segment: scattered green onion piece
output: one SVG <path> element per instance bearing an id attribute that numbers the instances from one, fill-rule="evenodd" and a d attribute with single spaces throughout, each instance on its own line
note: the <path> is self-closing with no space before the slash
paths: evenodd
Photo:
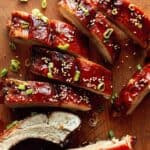
<path id="1" fill-rule="evenodd" d="M 98 84 L 97 89 L 101 91 L 104 91 L 105 89 L 105 84 L 106 83 L 102 82 Z"/>
<path id="2" fill-rule="evenodd" d="M 41 3 L 41 7 L 44 9 L 48 8 L 47 7 L 47 0 L 42 0 Z"/>
<path id="3" fill-rule="evenodd" d="M 9 44 L 10 49 L 12 50 L 16 50 L 16 46 L 14 42 L 10 41 Z"/>
<path id="4" fill-rule="evenodd" d="M 51 72 L 48 72 L 47 75 L 47 77 L 51 79 L 52 77 L 53 79 L 53 76 Z"/>
<path id="5" fill-rule="evenodd" d="M 14 59 L 12 59 L 11 62 L 10 66 L 10 70 L 13 72 L 17 72 L 20 68 L 20 62 L 18 60 Z"/>
<path id="6" fill-rule="evenodd" d="M 5 68 L 3 68 L 0 73 L 0 77 L 4 77 L 8 74 L 8 70 Z"/>
<path id="7" fill-rule="evenodd" d="M 103 36 L 105 37 L 103 38 L 108 40 L 112 34 L 114 30 L 113 28 L 109 28 L 104 32 Z"/>
<path id="8" fill-rule="evenodd" d="M 108 136 L 111 140 L 112 139 L 116 136 L 114 136 L 114 133 L 111 129 L 109 132 L 108 130 Z"/>
<path id="9" fill-rule="evenodd" d="M 7 130 L 13 128 L 11 127 L 17 126 L 15 125 L 19 122 L 17 121 L 18 120 L 14 121 L 6 126 L 6 128 Z"/>
<path id="10" fill-rule="evenodd" d="M 20 2 L 28 2 L 28 0 L 20 0 Z"/>
<path id="11" fill-rule="evenodd" d="M 112 11 L 112 15 L 117 15 L 118 13 L 118 12 L 117 8 L 113 8 Z"/>
<path id="12" fill-rule="evenodd" d="M 86 16 L 90 15 L 89 14 L 89 10 L 82 5 L 80 3 L 79 7 L 83 12 L 85 15 Z"/>
<path id="13" fill-rule="evenodd" d="M 128 8 L 129 8 L 130 11 L 134 11 L 135 9 L 135 5 L 133 4 L 129 4 Z"/>
<path id="14" fill-rule="evenodd" d="M 66 43 L 67 44 L 59 44 L 57 47 L 58 49 L 63 50 L 68 50 L 68 49 L 70 45 Z"/>
<path id="15" fill-rule="evenodd" d="M 26 88 L 27 87 L 23 84 L 19 84 L 21 85 L 18 85 L 18 89 L 24 91 Z"/>
<path id="16" fill-rule="evenodd" d="M 42 17 L 41 15 L 41 19 L 46 23 L 48 23 L 48 18 L 47 17 L 43 15 Z"/>
<path id="17" fill-rule="evenodd" d="M 118 92 L 117 94 L 116 92 L 112 94 L 111 98 L 111 102 L 113 105 L 114 101 L 118 98 Z"/>
<path id="18" fill-rule="evenodd" d="M 79 81 L 80 75 L 80 71 L 78 70 L 76 70 L 75 73 L 73 80 L 75 81 Z"/>
<path id="19" fill-rule="evenodd" d="M 48 68 L 51 69 L 54 67 L 54 63 L 53 62 L 49 62 L 51 63 L 48 63 Z"/>
<path id="20" fill-rule="evenodd" d="M 138 71 L 139 69 L 139 71 L 142 70 L 142 67 L 139 63 L 136 67 Z"/>
<path id="21" fill-rule="evenodd" d="M 33 93 L 33 89 L 28 89 L 25 91 L 26 95 L 31 95 Z"/>
<path id="22" fill-rule="evenodd" d="M 21 25 L 22 29 L 28 29 L 29 27 L 29 23 L 27 22 L 22 22 Z"/>
<path id="23" fill-rule="evenodd" d="M 40 14 L 40 10 L 36 8 L 32 10 L 32 15 L 34 16 L 38 16 Z"/>

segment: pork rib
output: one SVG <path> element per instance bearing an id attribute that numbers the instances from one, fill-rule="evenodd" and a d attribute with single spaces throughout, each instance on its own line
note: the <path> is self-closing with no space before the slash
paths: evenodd
<path id="1" fill-rule="evenodd" d="M 118 139 L 114 139 L 111 141 L 99 141 L 94 144 L 88 145 L 84 147 L 71 149 L 69 150 L 133 150 L 133 146 L 135 142 L 136 138 L 132 136 L 127 135 L 124 137 L 119 141 Z"/>
<path id="2" fill-rule="evenodd" d="M 45 16 L 40 17 L 35 15 L 20 11 L 15 11 L 12 13 L 12 17 L 10 21 L 9 19 L 8 26 L 9 36 L 12 41 L 18 42 L 26 40 L 26 41 L 44 45 L 50 47 L 56 48 L 60 50 L 66 51 L 74 54 L 78 54 L 82 56 L 87 57 L 87 52 L 88 50 L 86 44 L 83 39 L 83 37 L 78 31 L 76 28 L 68 24 L 61 21 L 55 20 L 47 20 Z"/>
<path id="3" fill-rule="evenodd" d="M 121 48 L 118 34 L 117 35 L 118 30 L 116 27 L 111 24 L 101 12 L 96 11 L 94 5 L 92 5 L 89 1 L 83 0 L 79 1 L 71 0 L 61 0 L 59 3 L 59 9 L 61 13 L 64 17 L 70 21 L 82 32 L 87 35 L 96 46 L 100 52 L 104 57 L 107 60 L 111 63 L 116 59 L 119 53 Z"/>
<path id="4" fill-rule="evenodd" d="M 24 107 L 38 107 L 36 106 L 43 107 L 62 107 L 70 109 L 74 109 L 78 110 L 87 111 L 91 109 L 91 106 L 89 102 L 90 97 L 89 99 L 88 92 L 87 95 L 84 91 L 76 90 L 70 87 L 64 85 L 51 83 L 32 81 L 22 81 L 14 79 L 6 79 L 3 84 L 3 88 L 2 90 L 4 94 L 4 103 L 8 106 L 13 108 Z"/>
<path id="5" fill-rule="evenodd" d="M 32 48 L 33 54 L 31 66 L 31 72 L 38 75 L 41 75 L 50 79 L 58 80 L 62 82 L 65 82 L 78 87 L 83 88 L 95 93 L 100 94 L 107 98 L 111 97 L 112 89 L 112 75 L 111 71 L 110 71 L 105 68 L 82 57 L 76 57 L 69 54 L 59 52 L 47 49 L 47 48 L 37 46 L 33 46 Z"/>
<path id="6" fill-rule="evenodd" d="M 131 114 L 134 110 L 139 104 L 142 100 L 150 91 L 150 64 L 147 64 L 143 69 L 134 74 L 133 77 L 129 80 L 128 84 L 124 87 L 120 93 L 119 98 L 117 98 L 114 102 L 113 106 L 117 112 L 126 113 L 127 115 Z"/>
<path id="7" fill-rule="evenodd" d="M 76 129 L 78 128 L 81 122 L 80 118 L 74 114 L 62 112 L 54 112 L 49 115 L 48 116 L 44 114 L 39 114 L 32 116 L 20 121 L 16 121 L 11 124 L 8 126 L 9 128 L 3 132 L 3 133 L 0 137 L 0 150 L 9 150 L 14 146 L 20 142 L 24 140 L 30 139 L 33 138 L 40 139 L 54 143 L 58 144 L 62 144 L 64 143 L 67 136 Z"/>

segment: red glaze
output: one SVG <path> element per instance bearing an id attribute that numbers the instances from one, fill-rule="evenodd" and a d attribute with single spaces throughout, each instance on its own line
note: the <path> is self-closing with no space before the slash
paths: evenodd
<path id="1" fill-rule="evenodd" d="M 59 84 L 55 84 L 43 82 L 29 81 L 23 81 L 12 79 L 6 79 L 4 89 L 8 92 L 6 93 L 4 102 L 7 106 L 12 107 L 22 107 L 39 106 L 43 106 L 47 107 L 49 106 L 70 108 L 71 109 L 75 109 L 85 111 L 87 111 L 91 109 L 91 106 L 89 102 L 89 98 L 87 94 L 85 92 L 78 90 L 76 90 L 72 88 L 65 85 Z M 26 89 L 24 90 L 19 90 L 17 86 L 21 84 L 22 86 L 22 84 L 26 85 Z M 26 92 L 27 89 L 32 89 L 33 91 L 32 93 L 27 95 Z"/>
<path id="2" fill-rule="evenodd" d="M 81 55 L 82 56 L 87 57 L 87 52 L 88 50 L 86 44 L 83 39 L 83 36 L 78 32 L 76 28 L 66 23 L 56 20 L 50 20 L 49 22 L 45 22 L 41 19 L 39 19 L 27 13 L 19 11 L 16 11 L 12 13 L 12 19 L 8 26 L 9 31 L 9 35 L 11 39 L 17 41 L 17 39 L 27 40 L 30 41 L 30 40 L 39 44 L 43 44 L 50 47 L 57 48 L 61 43 L 61 45 L 68 44 L 69 46 L 67 50 L 72 53 Z M 25 22 L 29 24 L 28 27 L 24 28 L 23 29 L 22 24 Z"/>
<path id="3" fill-rule="evenodd" d="M 140 98 L 141 93 L 147 88 L 148 88 L 150 93 L 150 64 L 146 65 L 141 71 L 139 71 L 133 75 L 132 79 L 130 79 L 128 83 L 122 90 L 120 94 L 118 99 L 114 102 L 114 106 L 116 109 L 117 110 L 122 112 L 123 113 L 127 113 L 127 111 L 131 108 L 133 103 L 135 103 L 135 99 L 136 101 L 139 96 Z"/>
<path id="4" fill-rule="evenodd" d="M 97 1 L 97 5 L 95 5 L 97 9 L 98 10 L 102 11 L 104 14 L 110 18 L 112 22 L 113 22 L 120 27 L 124 31 L 129 31 L 127 32 L 126 32 L 129 36 L 144 48 L 147 48 L 149 44 L 150 36 L 150 22 L 149 18 L 144 15 L 144 14 L 138 7 L 130 3 L 129 0 L 95 0 Z M 116 9 L 118 13 L 115 15 L 112 14 L 112 10 L 113 10 Z M 130 7 L 133 5 L 133 9 Z M 91 0 L 91 4 L 92 2 L 92 0 Z"/>
<path id="5" fill-rule="evenodd" d="M 104 36 L 104 32 L 105 33 L 107 29 L 112 28 L 113 30 L 113 28 L 109 22 L 107 21 L 106 17 L 99 12 L 98 11 L 94 19 L 92 21 L 91 19 L 91 24 L 89 26 L 89 31 L 93 34 L 95 34 L 98 38 L 100 42 L 102 42 L 111 58 L 112 61 L 114 61 L 117 57 L 121 49 L 121 45 L 119 44 L 120 42 L 116 34 L 116 33 L 115 29 L 112 34 L 108 40 L 105 40 Z"/>
<path id="6" fill-rule="evenodd" d="M 114 28 L 113 27 L 109 22 L 104 15 L 95 9 L 97 2 L 97 1 L 82 0 L 78 1 L 72 0 L 74 1 L 66 0 L 62 0 L 59 4 L 60 8 L 60 12 L 63 14 L 63 10 L 66 11 L 74 16 L 80 23 L 82 27 L 82 28 L 70 17 L 66 17 L 68 15 L 64 15 L 64 16 L 74 24 L 93 41 L 95 40 L 94 34 L 97 38 L 99 40 L 95 43 L 98 47 L 101 47 L 98 49 L 104 49 L 100 46 L 98 46 L 102 44 L 105 49 L 104 50 L 105 52 L 106 50 L 109 56 L 109 60 L 108 58 L 105 59 L 107 59 L 112 63 L 117 56 L 120 49 L 119 39 Z M 104 35 L 105 31 L 110 28 L 114 29 L 113 33 L 112 34 L 108 40 L 105 40 Z M 105 56 L 103 57 L 107 57 L 102 53 L 104 52 L 100 52 Z M 84 30 L 82 29 L 83 27 L 84 29 Z"/>
<path id="7" fill-rule="evenodd" d="M 53 67 L 50 71 L 52 74 L 51 80 L 52 79 L 58 80 L 62 82 L 66 82 L 74 85 L 91 91 L 96 93 L 101 94 L 106 97 L 110 97 L 112 92 L 112 86 L 111 88 L 112 82 L 112 73 L 108 70 L 100 65 L 97 64 L 87 60 L 83 58 L 71 56 L 72 55 L 61 53 L 62 52 L 51 51 L 46 48 L 36 46 L 32 48 L 33 52 L 33 62 L 31 66 L 31 72 L 47 77 L 48 71 L 49 73 L 49 69 L 48 67 L 49 63 L 53 63 Z M 80 71 L 80 75 L 78 81 L 74 81 L 74 77 L 76 73 L 74 72 L 79 71 Z M 104 88 L 100 89 L 98 89 L 98 84 L 104 84 Z"/>

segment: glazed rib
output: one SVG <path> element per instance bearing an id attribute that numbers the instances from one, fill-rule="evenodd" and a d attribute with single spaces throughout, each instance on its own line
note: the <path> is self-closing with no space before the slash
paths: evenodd
<path id="1" fill-rule="evenodd" d="M 37 46 L 33 46 L 32 48 L 33 56 L 32 54 L 31 72 L 35 74 L 43 76 L 49 78 L 50 80 L 52 79 L 67 83 L 72 85 L 78 87 L 88 90 L 95 93 L 103 95 L 105 98 L 109 98 L 111 96 L 112 90 L 112 86 L 111 88 L 112 82 L 112 75 L 111 71 L 108 70 L 102 66 L 98 64 L 92 62 L 84 58 L 72 56 L 73 55 L 59 52 L 42 47 Z"/>
<path id="2" fill-rule="evenodd" d="M 132 39 L 137 43 L 143 48 L 145 48 L 149 47 L 150 43 L 149 44 L 150 38 L 150 30 L 149 25 L 150 27 L 150 21 L 148 17 L 135 5 L 129 2 L 131 1 L 127 0 L 83 0 L 79 1 L 71 0 L 61 0 L 60 5 L 61 9 L 61 13 L 69 20 L 71 19 L 69 15 L 68 18 L 66 12 L 65 14 L 66 9 L 69 14 L 74 13 L 75 9 L 78 8 L 78 11 L 75 12 L 79 14 L 83 13 L 83 11 L 89 12 L 90 16 L 91 14 L 91 9 L 97 11 L 95 12 L 100 11 L 105 15 L 115 24 L 123 31 Z M 80 9 L 79 5 L 82 5 L 82 10 Z M 69 9 L 71 8 L 74 10 L 73 11 Z"/>
<path id="3" fill-rule="evenodd" d="M 109 0 L 111 1 L 103 0 L 97 0 L 97 9 L 104 13 L 108 18 L 124 31 L 128 34 L 129 37 L 133 39 L 133 41 L 134 41 L 140 45 L 141 47 L 146 48 L 149 46 L 150 34 L 150 30 L 149 25 L 150 27 L 150 21 L 148 17 L 135 5 L 133 4 L 128 0 Z M 113 11 L 115 11 L 117 12 L 114 16 Z"/>
<path id="4" fill-rule="evenodd" d="M 102 13 L 95 10 L 95 6 L 93 5 L 94 1 L 92 4 L 88 1 L 84 0 L 79 1 L 71 0 L 61 0 L 59 4 L 59 9 L 62 15 L 71 22 L 82 32 L 87 35 L 90 39 L 96 46 L 105 59 L 109 61 L 111 64 L 116 59 L 120 51 L 121 47 L 119 43 L 120 43 L 119 37 L 117 33 L 118 31 L 118 29 L 113 26 L 106 18 Z"/>
<path id="5" fill-rule="evenodd" d="M 20 142 L 25 140 L 33 138 L 36 139 L 40 139 L 51 142 L 57 144 L 64 144 L 65 141 L 67 136 L 77 129 L 80 126 L 81 122 L 80 118 L 77 116 L 73 114 L 64 112 L 54 112 L 49 115 L 43 114 L 37 114 L 24 119 L 25 120 L 15 121 L 11 123 L 11 124 L 7 126 L 8 130 L 7 128 L 0 137 L 0 150 L 9 150 L 14 146 Z"/>
<path id="6" fill-rule="evenodd" d="M 4 103 L 8 106 L 13 108 L 24 107 L 38 107 L 36 106 L 43 107 L 61 107 L 70 109 L 74 109 L 78 110 L 87 111 L 91 109 L 91 106 L 89 102 L 89 96 L 84 91 L 80 90 L 74 89 L 65 85 L 59 84 L 50 83 L 33 81 L 22 81 L 14 79 L 6 79 L 3 84 L 4 98 Z M 21 86 L 23 86 L 23 89 L 21 89 Z"/>
<path id="7" fill-rule="evenodd" d="M 134 111 L 134 110 L 140 103 L 143 99 L 150 91 L 150 64 L 148 64 L 140 71 L 139 71 L 133 75 L 132 79 L 129 80 L 128 84 L 124 87 L 120 93 L 119 98 L 117 98 L 114 102 L 113 106 L 117 112 L 129 115 L 130 114 Z"/>
<path id="8" fill-rule="evenodd" d="M 135 137 L 127 135 L 124 137 L 119 141 L 118 139 L 114 139 L 111 141 L 99 141 L 94 144 L 88 145 L 84 147 L 71 149 L 69 150 L 133 150 L 133 146 L 135 142 Z"/>
<path id="9" fill-rule="evenodd" d="M 9 20 L 8 26 L 9 36 L 11 40 L 17 42 L 26 41 L 38 44 L 43 45 L 65 51 L 82 56 L 87 57 L 87 52 L 88 50 L 85 42 L 83 37 L 78 31 L 76 28 L 68 24 L 61 21 L 55 20 L 49 20 L 44 16 L 40 17 L 35 15 L 20 11 L 16 11 L 12 13 L 12 16 L 10 22 Z"/>

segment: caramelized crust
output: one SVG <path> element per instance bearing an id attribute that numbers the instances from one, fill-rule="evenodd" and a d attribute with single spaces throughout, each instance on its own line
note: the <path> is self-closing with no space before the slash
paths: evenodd
<path id="1" fill-rule="evenodd" d="M 74 89 L 65 85 L 42 82 L 32 81 L 22 81 L 14 79 L 6 79 L 6 80 L 3 86 L 3 89 L 5 92 L 4 102 L 7 106 L 12 107 L 38 107 L 36 106 L 45 107 L 62 107 L 70 109 L 74 109 L 83 111 L 87 111 L 91 109 L 91 104 L 90 106 L 89 99 L 90 99 L 88 93 L 85 92 L 81 90 Z M 24 89 L 20 87 L 21 86 L 25 86 Z"/>
<path id="2" fill-rule="evenodd" d="M 130 79 L 128 83 L 122 90 L 120 94 L 118 99 L 115 100 L 114 105 L 115 110 L 117 110 L 119 112 L 126 113 L 127 115 L 131 114 L 134 110 L 139 104 L 143 99 L 150 91 L 150 64 L 149 64 L 144 67 L 142 67 L 144 68 L 133 75 L 132 79 Z"/>
<path id="3" fill-rule="evenodd" d="M 41 18 L 37 18 L 37 17 L 27 13 L 20 11 L 16 11 L 12 13 L 12 17 L 11 21 L 8 22 L 8 26 L 9 34 L 10 39 L 16 42 L 22 42 L 25 40 L 33 43 L 45 45 L 49 47 L 57 48 L 57 49 L 65 51 L 72 53 L 76 55 L 80 55 L 86 57 L 87 57 L 87 52 L 88 50 L 86 44 L 83 39 L 84 39 L 82 35 L 80 34 L 76 28 L 66 23 L 56 20 L 46 20 L 46 21 Z"/>
<path id="4" fill-rule="evenodd" d="M 71 0 L 61 0 L 59 4 L 59 9 L 62 15 L 70 21 L 82 32 L 87 35 L 96 46 L 100 52 L 104 57 L 107 60 L 111 63 L 113 63 L 113 62 L 117 57 L 121 47 L 119 43 L 119 38 L 117 33 L 118 29 L 113 26 L 100 11 L 96 11 L 94 2 L 90 3 L 90 1 L 83 0 L 79 1 Z"/>
<path id="5" fill-rule="evenodd" d="M 33 46 L 35 47 L 32 47 L 33 55 L 32 60 L 31 71 L 35 74 L 41 75 L 50 79 L 58 80 L 62 82 L 68 83 L 75 86 L 83 88 L 98 94 L 102 94 L 103 96 L 108 98 L 111 96 L 112 90 L 112 73 L 108 70 L 100 65 L 97 64 L 85 59 L 86 58 L 77 57 L 67 54 L 47 49 L 47 48 L 37 46 Z"/>

